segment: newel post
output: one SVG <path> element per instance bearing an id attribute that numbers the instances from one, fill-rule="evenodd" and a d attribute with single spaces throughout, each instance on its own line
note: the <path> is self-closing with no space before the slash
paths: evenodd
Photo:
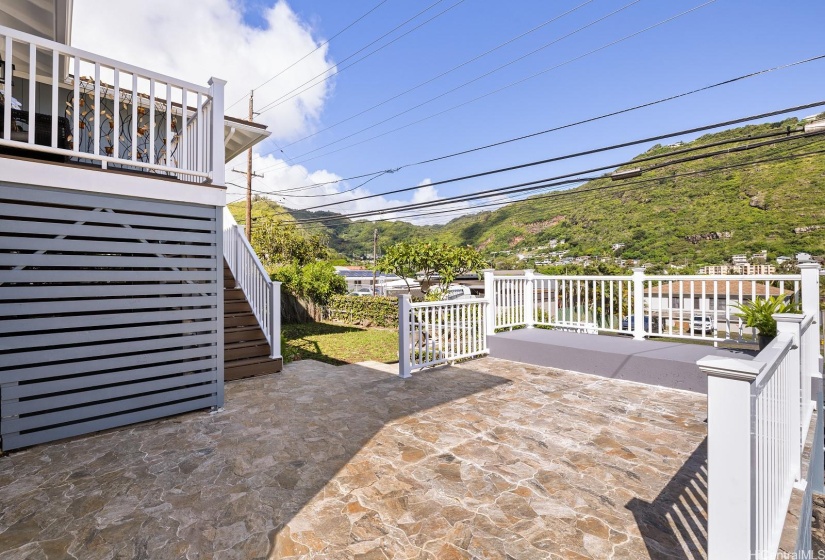
<path id="1" fill-rule="evenodd" d="M 819 378 L 819 362 L 821 358 L 819 347 L 819 333 L 822 329 L 821 320 L 819 293 L 820 283 L 820 264 L 813 262 L 807 262 L 798 264 L 801 274 L 801 292 L 802 313 L 812 316 L 813 321 L 804 335 L 802 361 L 803 370 L 810 378 Z"/>
<path id="2" fill-rule="evenodd" d="M 270 335 L 271 359 L 282 359 L 281 348 L 281 341 L 280 337 L 281 333 L 281 282 L 273 280 L 270 285 L 271 292 L 270 295 Z"/>
<path id="3" fill-rule="evenodd" d="M 535 323 L 534 305 L 535 297 L 535 282 L 534 280 L 535 274 L 533 269 L 525 269 L 524 308 L 524 317 L 526 328 L 533 328 Z"/>
<path id="4" fill-rule="evenodd" d="M 495 290 L 494 269 L 486 269 L 483 271 L 484 277 L 484 282 L 485 298 L 488 302 L 485 327 L 487 336 L 491 336 L 495 334 L 496 318 L 497 313 L 496 304 Z"/>
<path id="5" fill-rule="evenodd" d="M 633 273 L 632 277 L 633 285 L 633 336 L 635 340 L 644 340 L 645 336 L 644 315 L 644 268 L 632 268 Z"/>
<path id="6" fill-rule="evenodd" d="M 225 186 L 225 166 L 224 127 L 224 88 L 227 82 L 219 78 L 211 77 L 208 83 L 210 87 L 209 94 L 212 100 L 211 122 L 210 155 L 212 165 L 211 174 L 212 184 L 218 186 Z"/>
<path id="7" fill-rule="evenodd" d="M 752 426 L 753 416 L 751 385 L 766 364 L 761 362 L 741 360 L 718 356 L 707 356 L 696 363 L 708 377 L 708 438 L 707 442 L 708 468 L 708 559 L 749 559 L 755 547 L 755 512 L 752 482 L 755 454 Z"/>
<path id="8" fill-rule="evenodd" d="M 399 362 L 399 375 L 402 379 L 411 377 L 410 348 L 411 344 L 410 335 L 410 317 L 411 303 L 409 294 L 402 294 L 398 296 L 398 309 L 399 315 L 398 319 L 399 335 L 399 344 L 398 348 Z"/>

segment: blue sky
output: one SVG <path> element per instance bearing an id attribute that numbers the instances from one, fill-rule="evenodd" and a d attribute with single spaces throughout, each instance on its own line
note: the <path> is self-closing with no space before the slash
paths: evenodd
<path id="1" fill-rule="evenodd" d="M 578 10 L 500 50 L 381 107 L 284 149 L 288 161 L 301 163 L 310 174 L 322 170 L 341 178 L 384 169 L 544 129 L 685 91 L 743 74 L 825 53 L 825 42 L 816 31 L 816 23 L 825 20 L 825 2 L 809 0 L 791 2 L 719 0 L 669 23 L 499 93 L 398 132 L 334 153 L 326 153 L 425 117 L 575 57 L 703 3 L 703 0 L 642 0 L 611 17 L 490 76 L 380 126 L 313 153 L 307 153 L 429 99 L 539 47 L 625 5 L 632 0 L 594 0 Z M 617 117 L 501 147 L 401 171 L 372 181 L 366 188 L 378 192 L 587 149 L 780 108 L 825 99 L 825 61 L 818 61 Z M 321 111 L 310 124 L 309 132 L 325 128 L 428 79 L 584 2 L 580 0 L 502 2 L 489 0 L 464 0 L 460 5 L 333 78 Z M 328 45 L 327 58 L 336 63 L 434 2 L 388 1 Z M 324 41 L 377 4 L 379 0 L 291 0 L 288 4 L 316 41 Z M 569 172 L 632 157 L 646 148 L 642 146 L 438 188 L 437 195 L 443 197 Z M 271 0 L 245 0 L 242 17 L 251 27 L 266 28 Z M 295 87 L 286 74 L 256 92 L 258 107 Z M 260 154 L 301 139 L 308 131 L 291 131 L 257 147 Z M 457 2 L 445 0 L 382 43 Z M 395 195 L 392 200 L 409 200 L 413 194 Z M 257 188 L 273 188 L 268 181 L 260 181 Z M 820 111 L 806 110 L 795 116 L 805 116 Z"/>

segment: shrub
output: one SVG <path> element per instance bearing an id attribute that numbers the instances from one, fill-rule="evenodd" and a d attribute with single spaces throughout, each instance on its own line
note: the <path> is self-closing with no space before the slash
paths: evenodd
<path id="1" fill-rule="evenodd" d="M 349 324 L 363 326 L 374 326 L 388 328 L 398 328 L 398 311 L 397 298 L 378 296 L 358 296 L 336 295 L 331 297 L 328 304 L 327 313 L 329 319 Z"/>

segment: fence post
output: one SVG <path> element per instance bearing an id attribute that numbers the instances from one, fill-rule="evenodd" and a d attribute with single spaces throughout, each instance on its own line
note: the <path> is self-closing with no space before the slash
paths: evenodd
<path id="1" fill-rule="evenodd" d="M 644 324 L 644 268 L 632 268 L 633 273 L 632 277 L 633 283 L 633 303 L 634 309 L 632 310 L 633 324 L 633 336 L 635 340 L 644 340 L 646 334 Z"/>
<path id="2" fill-rule="evenodd" d="M 495 334 L 497 312 L 496 307 L 494 269 L 486 269 L 483 271 L 484 275 L 485 298 L 488 302 L 486 318 L 486 335 L 490 336 Z"/>
<path id="3" fill-rule="evenodd" d="M 281 342 L 280 338 L 281 330 L 281 282 L 277 281 L 272 281 L 270 285 L 270 335 L 271 359 L 282 359 L 281 348 Z"/>
<path id="4" fill-rule="evenodd" d="M 793 337 L 793 343 L 789 352 L 787 362 L 788 371 L 792 385 L 790 390 L 792 394 L 800 394 L 799 403 L 792 412 L 792 422 L 797 425 L 799 429 L 791 459 L 792 463 L 791 468 L 795 481 L 799 481 L 801 474 L 801 456 L 808 430 L 805 421 L 809 419 L 808 412 L 810 408 L 810 376 L 804 373 L 801 367 L 801 350 L 800 335 L 801 325 L 805 315 L 797 314 L 773 314 L 777 324 L 777 334 L 787 333 Z M 804 389 L 807 382 L 807 391 Z"/>
<path id="5" fill-rule="evenodd" d="M 753 415 L 751 400 L 751 385 L 766 364 L 759 362 L 741 360 L 719 356 L 707 356 L 696 363 L 708 377 L 708 442 L 707 446 L 708 462 L 708 559 L 750 558 L 755 545 L 755 509 L 752 503 L 752 470 L 755 457 L 755 449 L 751 427 Z"/>
<path id="6" fill-rule="evenodd" d="M 526 328 L 533 328 L 535 323 L 534 310 L 534 296 L 535 290 L 534 273 L 534 269 L 525 269 L 524 307 L 524 317 Z"/>
<path id="7" fill-rule="evenodd" d="M 399 329 L 399 375 L 402 379 L 411 377 L 410 348 L 410 294 L 402 294 L 398 296 L 398 303 L 399 317 L 398 321 Z"/>

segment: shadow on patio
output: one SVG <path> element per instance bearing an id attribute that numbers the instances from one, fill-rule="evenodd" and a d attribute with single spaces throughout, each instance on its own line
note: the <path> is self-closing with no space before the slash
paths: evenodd
<path id="1" fill-rule="evenodd" d="M 671 558 L 683 560 L 695 560 L 707 557 L 707 439 L 705 439 L 651 503 L 635 498 L 629 501 L 626 506 L 633 514 L 651 558 Z"/>

